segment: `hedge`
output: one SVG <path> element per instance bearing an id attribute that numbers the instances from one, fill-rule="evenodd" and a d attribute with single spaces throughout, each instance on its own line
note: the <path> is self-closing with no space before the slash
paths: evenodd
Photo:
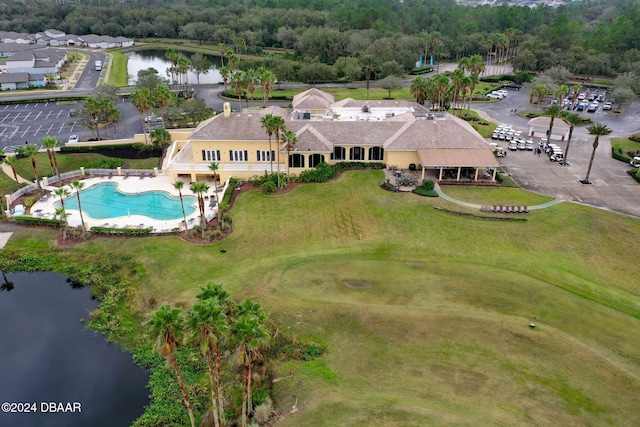
<path id="1" fill-rule="evenodd" d="M 612 147 L 612 156 L 614 159 L 628 163 L 631 161 L 631 158 L 624 153 L 625 152 L 621 152 L 620 153 L 621 149 L 616 149 L 616 147 Z"/>
<path id="2" fill-rule="evenodd" d="M 146 144 L 140 143 L 126 143 L 124 144 L 117 144 L 89 145 L 83 146 L 67 145 L 60 147 L 60 152 L 65 153 L 84 153 L 97 151 L 126 150 L 128 149 L 143 150 Z"/>
<path id="3" fill-rule="evenodd" d="M 29 99 L 9 100 L 4 100 L 0 101 L 0 105 L 7 105 L 22 104 L 44 102 L 53 102 L 66 101 L 83 100 L 88 96 L 52 96 L 54 97 L 33 98 Z"/>
<path id="4" fill-rule="evenodd" d="M 59 220 L 50 219 L 37 217 L 28 216 L 15 216 L 11 217 L 11 220 L 19 224 L 32 225 L 38 226 L 59 227 L 61 225 Z"/>
<path id="5" fill-rule="evenodd" d="M 149 235 L 151 232 L 151 228 L 117 228 L 99 227 L 91 227 L 90 231 L 97 234 L 112 235 L 135 236 L 140 236 Z"/>

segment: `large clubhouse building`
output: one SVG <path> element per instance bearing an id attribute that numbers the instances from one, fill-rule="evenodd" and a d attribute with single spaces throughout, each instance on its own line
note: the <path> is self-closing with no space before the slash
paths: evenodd
<path id="1" fill-rule="evenodd" d="M 169 172 L 172 180 L 182 177 L 194 182 L 210 179 L 216 172 L 223 181 L 230 177 L 245 179 L 271 172 L 298 174 L 323 162 L 334 164 L 341 161 L 360 162 L 382 162 L 389 168 L 420 170 L 423 179 L 479 180 L 482 176 L 491 181 L 495 181 L 495 171 L 499 165 L 490 145 L 467 122 L 446 113 L 433 113 L 416 102 L 388 100 L 380 101 L 366 101 L 346 99 L 335 103 L 333 96 L 314 88 L 294 96 L 291 110 L 277 107 L 231 112 L 229 104 L 225 104 L 224 112 L 200 124 L 191 134 L 174 136 L 174 141 L 168 151 L 163 168 Z M 278 115 L 284 119 L 286 128 L 295 132 L 298 143 L 288 151 L 284 144 L 277 145 L 274 136 L 269 147 L 269 139 L 261 120 L 267 114 Z M 219 165 L 215 173 L 209 168 L 213 161 Z"/>

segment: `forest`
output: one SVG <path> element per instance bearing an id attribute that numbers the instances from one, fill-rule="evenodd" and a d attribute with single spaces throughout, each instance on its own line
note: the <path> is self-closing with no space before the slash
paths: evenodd
<path id="1" fill-rule="evenodd" d="M 52 28 L 77 35 L 90 34 L 131 37 L 138 39 L 192 39 L 204 44 L 233 46 L 238 53 L 263 53 L 273 48 L 287 49 L 293 59 L 333 65 L 341 58 L 360 58 L 372 54 L 380 65 L 393 60 L 405 70 L 413 68 L 421 55 L 441 59 L 454 60 L 477 54 L 485 56 L 505 47 L 519 57 L 513 61 L 517 71 L 538 71 L 561 65 L 576 74 L 612 76 L 637 69 L 640 62 L 640 2 L 636 0 L 587 0 L 557 7 L 541 6 L 533 8 L 517 6 L 461 6 L 450 0 L 311 0 L 304 2 L 289 0 L 247 0 L 239 3 L 217 0 L 141 0 L 124 3 L 108 0 L 80 0 L 69 5 L 63 0 L 26 0 L 0 4 L 0 30 L 33 33 Z"/>

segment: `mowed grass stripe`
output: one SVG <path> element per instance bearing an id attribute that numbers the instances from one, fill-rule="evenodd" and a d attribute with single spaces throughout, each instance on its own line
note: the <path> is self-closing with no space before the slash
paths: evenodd
<path id="1" fill-rule="evenodd" d="M 300 411 L 281 422 L 282 426 L 391 425 L 640 425 L 640 346 L 640 321 L 637 317 L 640 284 L 634 278 L 640 229 L 640 220 L 566 202 L 528 215 L 525 222 L 492 221 L 458 216 L 436 210 L 434 206 L 460 209 L 443 200 L 381 191 L 378 186 L 383 177 L 379 171 L 346 172 L 335 182 L 301 186 L 284 195 L 268 196 L 256 191 L 241 194 L 233 209 L 234 233 L 222 243 L 203 247 L 189 245 L 174 237 L 130 239 L 96 239 L 73 250 L 96 254 L 114 251 L 143 261 L 145 285 L 135 298 L 144 311 L 166 301 L 188 307 L 200 287 L 211 281 L 222 284 L 237 298 L 252 297 L 268 308 L 275 326 L 292 337 L 325 343 L 329 353 L 313 362 L 290 362 L 274 367 L 277 375 L 295 371 L 294 378 L 276 383 L 274 391 L 281 412 L 287 413 L 297 396 Z M 526 201 L 528 197 L 497 193 L 498 199 Z M 36 245 L 32 236 L 21 234 L 24 243 Z"/>

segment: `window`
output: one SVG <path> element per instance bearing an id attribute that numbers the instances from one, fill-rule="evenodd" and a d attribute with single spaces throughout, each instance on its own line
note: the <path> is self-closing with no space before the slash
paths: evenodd
<path id="1" fill-rule="evenodd" d="M 315 167 L 320 163 L 325 161 L 324 155 L 320 154 L 312 154 L 309 159 L 309 167 L 313 168 L 314 167 Z"/>
<path id="2" fill-rule="evenodd" d="M 269 162 L 274 160 L 275 158 L 275 151 L 262 150 L 258 150 L 257 153 L 257 158 L 259 162 Z"/>
<path id="3" fill-rule="evenodd" d="M 365 160 L 364 156 L 365 152 L 364 148 L 360 147 L 352 147 L 350 150 L 350 159 L 351 161 L 360 160 Z"/>
<path id="4" fill-rule="evenodd" d="M 346 152 L 344 147 L 335 146 L 334 149 L 333 153 L 331 155 L 331 159 L 334 160 L 345 160 L 345 156 Z"/>
<path id="5" fill-rule="evenodd" d="M 384 149 L 380 147 L 371 147 L 369 150 L 369 160 L 372 161 L 380 161 L 384 160 Z"/>
<path id="6" fill-rule="evenodd" d="M 290 155 L 289 160 L 289 167 L 298 168 L 304 168 L 305 160 L 304 155 L 295 153 Z"/>
<path id="7" fill-rule="evenodd" d="M 202 150 L 202 160 L 208 162 L 213 162 L 220 161 L 220 151 L 218 150 Z"/>
<path id="8" fill-rule="evenodd" d="M 248 160 L 248 154 L 247 150 L 231 150 L 230 153 L 230 160 L 234 162 L 243 162 Z"/>

